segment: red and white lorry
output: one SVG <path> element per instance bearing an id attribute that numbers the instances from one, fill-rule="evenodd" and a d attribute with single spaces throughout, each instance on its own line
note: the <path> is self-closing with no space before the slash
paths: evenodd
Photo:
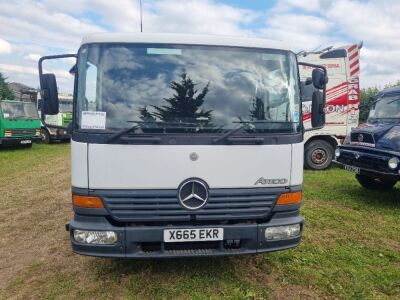
<path id="1" fill-rule="evenodd" d="M 322 129 L 313 131 L 306 131 L 304 139 L 304 163 L 306 168 L 320 170 L 329 167 L 334 157 L 334 150 L 336 146 L 341 145 L 345 137 L 350 133 L 351 129 L 358 126 L 360 97 L 359 82 L 360 65 L 359 56 L 362 43 L 333 48 L 329 47 L 320 51 L 298 53 L 298 61 L 308 63 L 322 65 L 327 69 L 328 73 L 329 81 L 326 88 L 326 104 L 325 109 L 326 121 L 325 125 Z M 306 129 L 311 128 L 311 101 L 312 95 L 315 89 L 311 83 L 311 79 L 312 67 L 301 65 L 299 70 L 303 89 L 302 105 L 303 117 L 303 123 Z"/>

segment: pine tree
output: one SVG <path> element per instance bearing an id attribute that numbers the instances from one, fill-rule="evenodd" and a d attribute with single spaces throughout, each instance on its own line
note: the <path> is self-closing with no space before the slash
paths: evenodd
<path id="1" fill-rule="evenodd" d="M 159 118 L 160 120 L 168 122 L 182 122 L 193 121 L 201 117 L 210 119 L 212 110 L 206 111 L 198 109 L 204 104 L 204 100 L 209 90 L 209 83 L 204 87 L 200 93 L 195 88 L 196 84 L 188 77 L 186 73 L 181 73 L 181 82 L 172 81 L 169 85 L 171 89 L 175 91 L 173 97 L 163 99 L 169 104 L 160 107 L 156 106 L 151 106 L 156 110 L 152 115 Z"/>
<path id="2" fill-rule="evenodd" d="M 148 111 L 147 106 L 144 107 L 139 109 L 140 115 L 140 119 L 144 122 L 155 122 L 156 120 L 154 116 Z"/>
<path id="3" fill-rule="evenodd" d="M 3 73 L 0 73 L 0 99 L 4 99 L 11 100 L 15 99 L 15 97 L 13 93 L 9 88 L 6 82 L 6 79 L 8 79 L 1 74 Z"/>
<path id="4" fill-rule="evenodd" d="M 254 109 L 250 110 L 250 118 L 253 120 L 266 120 L 265 111 L 265 105 L 261 98 L 257 97 L 256 96 L 253 100 L 253 108 Z"/>

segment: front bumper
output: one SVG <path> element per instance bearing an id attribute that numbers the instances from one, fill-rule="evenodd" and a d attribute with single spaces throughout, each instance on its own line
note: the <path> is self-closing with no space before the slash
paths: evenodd
<path id="1" fill-rule="evenodd" d="M 8 138 L 0 138 L 0 145 L 6 147 L 10 147 L 25 146 L 34 143 L 38 143 L 41 141 L 41 137 L 12 137 Z"/>
<path id="2" fill-rule="evenodd" d="M 372 177 L 378 177 L 391 178 L 396 180 L 400 179 L 400 169 L 392 170 L 389 168 L 387 163 L 389 159 L 395 156 L 400 157 L 399 153 L 396 153 L 392 151 L 379 150 L 373 149 L 364 149 L 361 147 L 350 147 L 343 146 L 339 147 L 341 155 L 332 162 L 343 168 L 346 166 L 351 166 L 356 167 L 360 169 L 360 174 Z"/>
<path id="3" fill-rule="evenodd" d="M 271 219 L 266 223 L 250 224 L 215 225 L 187 226 L 113 226 L 104 216 L 84 216 L 75 214 L 74 219 L 67 226 L 67 231 L 69 229 L 73 252 L 80 254 L 92 256 L 120 258 L 150 258 L 173 257 L 212 256 L 234 255 L 258 253 L 276 251 L 296 247 L 300 242 L 303 229 L 303 219 L 299 214 L 299 210 L 288 212 L 275 213 Z M 171 243 L 167 243 L 163 242 L 163 229 L 186 228 L 203 228 L 217 227 L 224 229 L 224 240 L 207 244 L 207 242 L 193 243 Z M 111 230 L 116 232 L 118 236 L 118 241 L 113 245 L 94 245 L 82 244 L 75 241 L 73 237 L 73 229 L 90 230 Z M 301 231 L 299 235 L 295 237 L 282 240 L 266 241 L 264 234 L 266 227 L 286 225 L 291 225 L 294 224 L 301 224 Z M 227 242 L 232 240 L 240 240 L 240 244 L 235 247 L 231 247 Z"/>
<path id="4" fill-rule="evenodd" d="M 56 133 L 55 135 L 51 134 L 50 136 L 51 140 L 60 141 L 70 141 L 71 137 L 71 135 L 69 134 L 57 135 Z"/>

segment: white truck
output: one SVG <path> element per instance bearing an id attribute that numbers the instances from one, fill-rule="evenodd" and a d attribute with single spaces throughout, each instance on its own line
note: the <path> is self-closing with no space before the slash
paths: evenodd
<path id="1" fill-rule="evenodd" d="M 298 61 L 305 62 L 325 66 L 328 72 L 329 81 L 327 85 L 325 113 L 326 113 L 326 125 L 320 130 L 306 132 L 304 140 L 305 144 L 305 153 L 304 162 L 306 168 L 318 170 L 329 167 L 334 157 L 334 151 L 337 145 L 341 145 L 344 139 L 351 131 L 351 129 L 358 126 L 360 97 L 359 80 L 360 67 L 359 56 L 362 43 L 335 48 L 329 47 L 321 51 L 313 52 L 302 52 L 298 53 Z M 306 66 L 300 66 L 300 73 L 303 89 L 302 101 L 303 117 L 303 121 L 306 128 L 310 128 L 311 97 L 314 90 L 310 80 L 312 67 Z"/>
<path id="2" fill-rule="evenodd" d="M 303 142 L 304 128 L 302 123 L 298 65 L 296 55 L 284 44 L 271 40 L 216 36 L 172 34 L 129 34 L 103 33 L 85 36 L 77 54 L 46 56 L 38 61 L 44 114 L 58 114 L 59 106 L 55 74 L 43 74 L 43 65 L 46 60 L 76 57 L 73 118 L 71 129 L 72 201 L 74 216 L 67 226 L 74 253 L 93 256 L 135 258 L 245 254 L 287 249 L 299 244 L 303 229 L 303 219 L 299 214 L 303 177 Z M 313 97 L 312 124 L 316 129 L 324 125 L 324 93 L 316 90 Z M 313 85 L 324 92 L 327 79 L 325 68 L 321 66 L 312 71 Z"/>

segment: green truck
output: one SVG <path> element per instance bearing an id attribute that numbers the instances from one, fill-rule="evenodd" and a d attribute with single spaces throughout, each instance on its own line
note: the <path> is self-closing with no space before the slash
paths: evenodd
<path id="1" fill-rule="evenodd" d="M 11 147 L 31 147 L 33 142 L 41 142 L 41 123 L 35 103 L 11 100 L 0 100 L 0 148 Z"/>

